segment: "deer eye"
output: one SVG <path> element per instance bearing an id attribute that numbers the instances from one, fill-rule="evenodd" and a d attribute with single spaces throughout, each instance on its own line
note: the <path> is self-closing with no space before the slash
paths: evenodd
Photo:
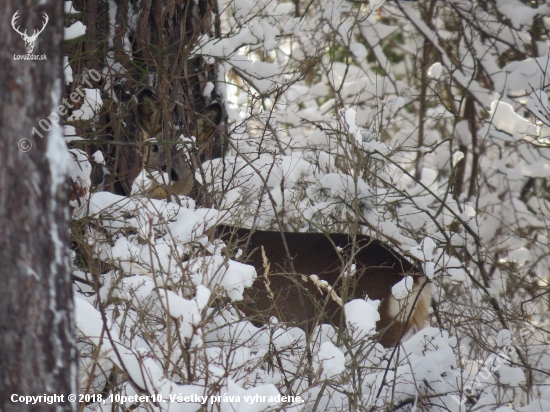
<path id="1" fill-rule="evenodd" d="M 159 150 L 159 149 L 158 145 L 154 145 L 152 148 L 152 152 L 158 152 Z"/>
<path id="2" fill-rule="evenodd" d="M 176 171 L 172 167 L 171 172 L 171 179 L 174 183 L 175 182 L 179 180 L 179 177 Z"/>

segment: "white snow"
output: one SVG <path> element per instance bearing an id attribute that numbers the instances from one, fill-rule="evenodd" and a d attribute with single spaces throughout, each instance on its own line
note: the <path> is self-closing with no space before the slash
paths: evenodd
<path id="1" fill-rule="evenodd" d="M 74 23 L 69 27 L 64 28 L 64 40 L 71 40 L 77 38 L 86 34 L 86 27 L 82 22 L 78 21 Z"/>
<path id="2" fill-rule="evenodd" d="M 346 303 L 344 306 L 347 328 L 356 339 L 361 339 L 373 333 L 376 327 L 376 323 L 380 318 L 378 311 L 380 301 L 375 301 L 358 299 L 354 299 Z"/>
<path id="3" fill-rule="evenodd" d="M 412 276 L 406 276 L 405 278 L 396 284 L 392 288 L 392 294 L 397 300 L 401 300 L 411 295 L 413 291 L 413 287 L 414 281 Z"/>
<path id="4" fill-rule="evenodd" d="M 322 378 L 329 378 L 334 377 L 342 373 L 345 369 L 345 356 L 339 349 L 330 342 L 325 342 L 321 344 L 319 352 L 315 356 L 315 360 L 321 373 Z"/>
<path id="5" fill-rule="evenodd" d="M 441 64 L 442 63 L 436 62 L 428 69 L 428 76 L 434 79 L 439 79 L 442 73 L 442 70 L 443 68 Z"/>
<path id="6" fill-rule="evenodd" d="M 101 96 L 100 90 L 94 89 L 83 88 L 85 95 L 83 103 L 80 109 L 74 110 L 68 120 L 70 121 L 79 120 L 89 120 L 95 117 L 99 111 L 103 103 Z"/>
<path id="7" fill-rule="evenodd" d="M 77 11 L 74 7 L 72 3 L 72 1 L 65 1 L 64 4 L 64 13 L 67 14 L 77 14 L 81 12 L 79 11 Z"/>

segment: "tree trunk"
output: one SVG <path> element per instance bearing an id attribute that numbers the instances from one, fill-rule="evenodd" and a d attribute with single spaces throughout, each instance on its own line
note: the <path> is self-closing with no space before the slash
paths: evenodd
<path id="1" fill-rule="evenodd" d="M 214 37 L 219 34 L 219 25 L 216 0 L 142 0 L 118 0 L 110 3 L 99 0 L 73 0 L 74 7 L 81 12 L 87 29 L 86 41 L 71 48 L 68 54 L 74 67 L 92 68 L 109 73 L 96 86 L 105 92 L 103 96 L 104 108 L 99 129 L 77 130 L 78 134 L 86 139 L 113 140 L 116 144 L 93 147 L 89 151 L 102 150 L 105 156 L 110 175 L 104 185 L 95 190 L 106 189 L 122 195 L 130 195 L 133 181 L 142 167 L 142 159 L 136 147 L 142 140 L 136 119 L 136 95 L 145 88 L 153 91 L 160 105 L 163 128 L 162 139 L 175 140 L 182 134 L 188 136 L 197 117 L 211 102 L 223 100 L 223 93 L 219 93 L 219 62 L 214 59 L 208 63 L 201 57 L 194 56 L 193 52 L 202 36 Z M 224 140 L 217 134 L 205 157 L 220 157 L 224 150 Z M 114 19 L 115 27 L 110 29 L 110 19 Z M 177 133 L 168 126 L 179 126 Z M 112 47 L 108 47 L 110 34 L 112 37 Z M 122 69 L 110 70 L 115 65 Z M 215 86 L 210 91 L 209 83 Z"/>
<path id="2" fill-rule="evenodd" d="M 0 114 L 0 411 L 68 411 L 74 409 L 67 397 L 76 390 L 76 355 L 74 343 L 73 309 L 68 252 L 68 204 L 64 165 L 67 152 L 60 127 L 40 128 L 40 119 L 47 119 L 60 103 L 62 95 L 62 68 L 63 2 L 46 0 L 25 8 L 18 0 L 6 0 L 3 4 L 4 24 L 0 25 L 0 94 L 2 100 Z M 24 42 L 8 22 L 18 9 L 19 15 L 16 24 L 22 32 L 32 33 L 43 26 L 46 12 L 49 20 L 37 38 L 33 53 L 47 56 L 45 61 L 16 60 L 14 55 L 27 55 Z M 64 396 L 56 399 L 39 399 L 35 405 L 22 403 L 20 396 L 55 395 Z"/>

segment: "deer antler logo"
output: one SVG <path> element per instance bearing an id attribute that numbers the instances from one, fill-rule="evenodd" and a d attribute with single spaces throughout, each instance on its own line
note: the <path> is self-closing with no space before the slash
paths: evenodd
<path id="1" fill-rule="evenodd" d="M 27 54 L 31 54 L 34 48 L 35 43 L 38 36 L 44 29 L 49 20 L 48 14 L 44 13 L 44 22 L 42 28 L 39 30 L 34 30 L 33 34 L 30 36 L 27 35 L 27 29 L 22 33 L 16 25 L 16 21 L 19 16 L 17 10 L 13 15 L 11 23 L 13 28 L 17 33 L 21 35 L 21 36 L 25 42 L 25 46 L 26 48 Z"/>

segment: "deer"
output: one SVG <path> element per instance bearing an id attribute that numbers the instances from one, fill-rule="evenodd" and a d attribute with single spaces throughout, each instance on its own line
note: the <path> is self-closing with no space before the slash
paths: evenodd
<path id="1" fill-rule="evenodd" d="M 137 123 L 144 134 L 142 140 L 146 149 L 143 158 L 144 167 L 149 172 L 160 172 L 162 177 L 164 171 L 169 177 L 161 182 L 155 180 L 151 189 L 148 194 L 153 199 L 170 199 L 171 195 L 180 196 L 178 195 L 189 196 L 198 183 L 194 179 L 197 160 L 197 156 L 191 156 L 187 157 L 185 152 L 177 148 L 173 143 L 159 137 L 162 131 L 161 112 L 158 101 L 154 93 L 148 89 L 144 89 L 138 94 Z M 197 155 L 207 149 L 204 144 L 212 139 L 215 131 L 222 118 L 222 111 L 220 103 L 214 102 L 198 115 L 195 129 L 190 131 L 196 138 Z"/>
<path id="2" fill-rule="evenodd" d="M 306 233 L 255 230 L 219 224 L 213 231 L 213 236 L 227 243 L 226 253 L 233 256 L 235 250 L 240 249 L 242 262 L 253 265 L 258 275 L 252 286 L 246 290 L 243 301 L 236 303 L 237 308 L 256 326 L 268 324 L 275 318 L 280 322 L 312 332 L 319 323 L 328 323 L 340 328 L 346 325 L 343 304 L 354 299 L 380 300 L 378 312 L 380 317 L 376 324 L 376 340 L 385 347 L 394 347 L 412 328 L 419 330 L 425 326 L 431 300 L 431 292 L 426 278 L 421 269 L 387 244 L 365 235 Z M 152 188 L 153 197 L 165 199 L 167 194 L 188 196 L 193 186 L 194 166 L 183 158 L 183 154 L 167 145 L 157 145 L 154 140 L 146 159 L 144 167 L 161 171 L 170 170 L 170 181 Z M 148 138 L 155 138 L 161 131 L 158 104 L 152 92 L 146 91 L 140 95 L 138 108 L 139 124 Z M 223 115 L 219 103 L 213 103 L 204 110 L 198 118 L 194 132 L 197 137 L 197 146 L 205 146 L 213 135 Z M 407 277 L 411 275 L 413 282 L 412 292 L 401 302 L 392 295 L 392 287 Z"/>
<path id="3" fill-rule="evenodd" d="M 32 35 L 30 36 L 27 35 L 27 29 L 23 32 L 19 31 L 19 26 L 16 27 L 16 22 L 19 16 L 17 10 L 13 15 L 11 23 L 14 30 L 21 36 L 25 43 L 26 50 L 28 54 L 31 54 L 34 48 L 36 40 L 45 28 L 49 20 L 48 14 L 44 13 L 44 20 L 42 28 L 39 30 L 34 30 Z"/>
<path id="4" fill-rule="evenodd" d="M 241 248 L 243 262 L 253 265 L 257 273 L 257 278 L 245 294 L 245 299 L 236 306 L 257 326 L 270 323 L 272 317 L 282 322 L 310 332 L 320 323 L 326 323 L 341 328 L 345 326 L 343 303 L 356 299 L 380 300 L 379 309 L 380 318 L 376 324 L 377 341 L 385 347 L 393 347 L 412 329 L 420 330 L 425 327 L 431 301 L 431 293 L 427 280 L 422 271 L 403 256 L 380 241 L 365 235 L 310 233 L 254 230 L 221 225 L 216 228 L 216 236 L 229 245 Z M 412 276 L 413 284 L 412 290 L 408 297 L 399 302 L 392 294 L 392 287 L 407 277 Z"/>

